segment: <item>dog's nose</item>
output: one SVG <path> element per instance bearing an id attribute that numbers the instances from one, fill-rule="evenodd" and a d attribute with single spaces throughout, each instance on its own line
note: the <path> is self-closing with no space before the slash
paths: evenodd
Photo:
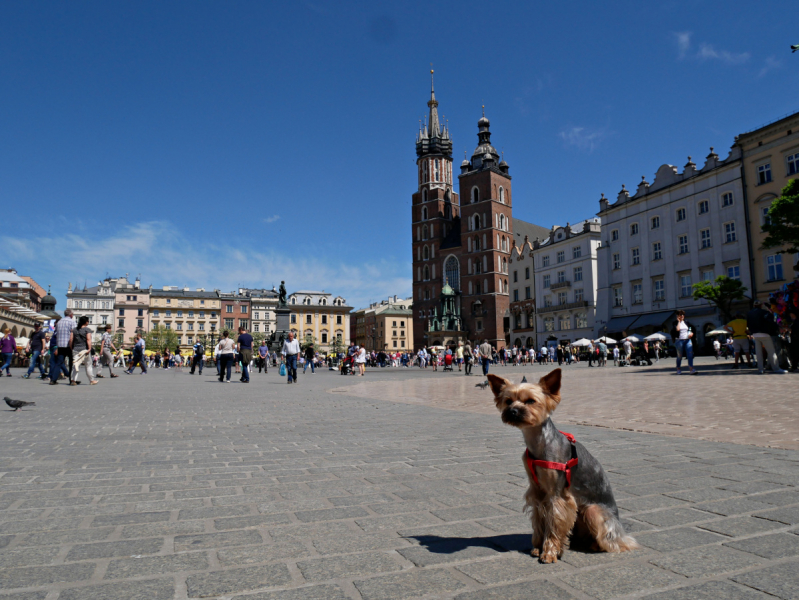
<path id="1" fill-rule="evenodd" d="M 518 417 L 519 416 L 519 412 L 518 409 L 514 408 L 511 408 L 509 412 L 510 412 L 510 415 L 514 417 Z"/>

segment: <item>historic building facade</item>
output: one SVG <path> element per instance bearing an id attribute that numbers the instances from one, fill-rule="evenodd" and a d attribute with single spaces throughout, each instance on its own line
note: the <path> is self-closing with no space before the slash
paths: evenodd
<path id="1" fill-rule="evenodd" d="M 734 145 L 728 157 L 722 160 L 712 149 L 701 169 L 689 159 L 681 173 L 672 165 L 664 164 L 658 170 L 652 185 L 643 178 L 633 196 L 623 187 L 614 203 L 603 196 L 600 200 L 600 215 L 602 226 L 602 244 L 599 250 L 599 265 L 596 334 L 614 337 L 632 333 L 646 334 L 670 329 L 675 310 L 682 309 L 697 329 L 697 344 L 704 344 L 704 333 L 722 324 L 717 310 L 707 302 L 692 299 L 692 284 L 722 275 L 738 279 L 751 290 L 751 281 L 747 249 L 744 193 L 741 176 L 741 152 Z"/>
<path id="2" fill-rule="evenodd" d="M 485 339 L 499 348 L 506 344 L 505 318 L 509 305 L 508 265 L 513 236 L 511 179 L 508 166 L 491 143 L 490 122 L 484 115 L 478 120 L 478 145 L 470 159 L 463 160 L 458 178 L 459 194 L 454 191 L 452 171 L 452 142 L 447 128 L 440 124 L 435 90 L 431 90 L 427 123 L 419 131 L 416 141 L 418 187 L 412 198 L 412 250 L 413 256 L 414 346 L 448 344 L 467 339 L 477 342 Z M 448 305 L 450 314 L 441 314 Z M 455 326 L 458 330 L 445 329 Z"/>
<path id="3" fill-rule="evenodd" d="M 232 338 L 237 336 L 239 326 L 250 330 L 250 297 L 240 291 L 229 293 L 219 293 L 221 304 L 221 322 L 220 326 L 223 331 L 227 330 Z"/>
<path id="4" fill-rule="evenodd" d="M 266 289 L 255 289 L 243 288 L 239 290 L 239 294 L 248 296 L 250 301 L 251 321 L 250 329 L 252 333 L 258 333 L 265 334 L 267 339 L 275 329 L 276 323 L 276 318 L 275 311 L 278 305 L 278 292 L 274 288 L 270 290 Z"/>
<path id="5" fill-rule="evenodd" d="M 13 303 L 24 306 L 32 311 L 37 312 L 41 310 L 41 300 L 46 294 L 45 290 L 31 278 L 19 275 L 15 269 L 0 269 L 0 294 Z"/>
<path id="6" fill-rule="evenodd" d="M 752 292 L 763 301 L 787 281 L 795 279 L 799 274 L 794 271 L 794 266 L 799 260 L 799 255 L 780 253 L 778 248 L 764 249 L 762 245 L 766 237 L 762 228 L 768 221 L 768 211 L 773 201 L 781 195 L 781 190 L 793 179 L 799 178 L 799 112 L 753 131 L 736 136 L 736 144 L 743 156 L 743 174 L 750 239 L 749 250 L 751 256 Z"/>
<path id="7" fill-rule="evenodd" d="M 108 324 L 112 324 L 112 329 L 117 328 L 114 322 L 115 310 L 115 293 L 118 282 L 122 281 L 127 284 L 127 277 L 123 278 L 107 278 L 100 282 L 96 286 L 79 288 L 77 286 L 73 289 L 70 283 L 67 293 L 67 308 L 72 308 L 76 320 L 82 316 L 87 316 L 89 320 L 89 327 L 94 333 Z"/>
<path id="8" fill-rule="evenodd" d="M 160 326 L 175 330 L 179 343 L 183 349 L 188 349 L 199 339 L 209 339 L 212 335 L 216 341 L 221 333 L 220 318 L 221 302 L 218 291 L 205 291 L 202 287 L 195 290 L 173 286 L 164 286 L 161 290 L 152 289 L 150 295 L 150 324 L 153 329 Z"/>
<path id="9" fill-rule="evenodd" d="M 395 295 L 379 302 L 373 303 L 366 307 L 353 312 L 350 316 L 351 330 L 351 339 L 359 346 L 363 346 L 369 351 L 387 350 L 392 352 L 399 351 L 408 351 L 412 350 L 413 332 L 413 298 L 402 299 Z"/>
<path id="10" fill-rule="evenodd" d="M 126 346 L 132 345 L 134 335 L 138 332 L 145 332 L 149 331 L 150 288 L 142 289 L 139 277 L 132 283 L 125 277 L 117 280 L 114 290 L 114 320 L 116 321 L 113 325 L 114 334 L 119 334 Z"/>
<path id="11" fill-rule="evenodd" d="M 287 300 L 290 311 L 290 330 L 302 341 L 315 339 L 322 351 L 327 351 L 332 343 L 336 340 L 341 344 L 345 346 L 349 344 L 351 306 L 348 306 L 346 300 L 340 296 L 334 296 L 330 293 L 315 291 L 298 291 L 289 295 Z"/>
<path id="12" fill-rule="evenodd" d="M 528 348 L 537 346 L 535 335 L 536 329 L 536 312 L 535 263 L 533 259 L 533 243 L 547 237 L 550 233 L 546 228 L 531 224 L 517 219 L 513 219 L 514 236 L 512 246 L 509 270 L 510 270 L 510 292 L 509 309 L 507 315 L 509 325 L 508 329 L 507 340 L 508 345 Z"/>

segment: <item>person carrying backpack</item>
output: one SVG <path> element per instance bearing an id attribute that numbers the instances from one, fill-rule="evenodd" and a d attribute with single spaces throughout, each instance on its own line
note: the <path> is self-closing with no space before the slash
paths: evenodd
<path id="1" fill-rule="evenodd" d="M 204 356 L 205 350 L 203 344 L 198 340 L 193 347 L 193 355 L 191 368 L 190 373 L 192 376 L 195 372 L 195 368 L 199 365 L 199 375 L 202 375 L 203 364 L 204 360 Z"/>

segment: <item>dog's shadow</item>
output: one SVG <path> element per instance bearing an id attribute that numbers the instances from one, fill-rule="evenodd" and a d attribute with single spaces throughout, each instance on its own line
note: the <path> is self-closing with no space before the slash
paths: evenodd
<path id="1" fill-rule="evenodd" d="M 429 552 L 437 554 L 452 554 L 472 548 L 489 548 L 501 552 L 516 553 L 529 556 L 532 549 L 531 534 L 504 534 L 485 537 L 443 537 L 431 535 L 408 536 L 407 539 L 417 541 L 419 545 L 425 547 Z M 571 552 L 593 554 L 598 552 L 591 549 L 583 540 L 573 539 L 567 549 Z"/>

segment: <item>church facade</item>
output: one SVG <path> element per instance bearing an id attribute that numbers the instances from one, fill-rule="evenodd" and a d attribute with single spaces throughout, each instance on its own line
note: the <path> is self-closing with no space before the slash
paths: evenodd
<path id="1" fill-rule="evenodd" d="M 412 197 L 412 233 L 414 324 L 414 350 L 425 346 L 454 344 L 466 340 L 479 343 L 484 339 L 498 348 L 505 346 L 509 303 L 508 268 L 513 240 L 512 192 L 508 164 L 502 160 L 491 142 L 490 122 L 484 115 L 478 121 L 478 144 L 470 160 L 461 162 L 457 192 L 454 185 L 452 142 L 448 129 L 440 122 L 434 89 L 432 85 L 427 122 L 421 127 L 416 140 L 418 186 Z"/>

